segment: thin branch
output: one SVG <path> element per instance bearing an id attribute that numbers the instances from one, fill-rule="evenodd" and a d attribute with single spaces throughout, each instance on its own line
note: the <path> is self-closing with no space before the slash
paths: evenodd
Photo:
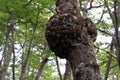
<path id="1" fill-rule="evenodd" d="M 96 24 L 99 24 L 101 21 L 103 17 L 104 13 L 104 11 L 102 11 L 102 14 L 99 20 Z"/>
<path id="2" fill-rule="evenodd" d="M 99 31 L 108 35 L 111 36 L 111 34 L 105 31 L 98 28 L 96 29 L 99 30 Z"/>
<path id="3" fill-rule="evenodd" d="M 27 7 L 33 0 L 29 0 L 27 4 L 23 5 L 23 8 Z"/>
<path id="4" fill-rule="evenodd" d="M 108 1 L 106 0 L 104 0 L 104 3 L 107 8 L 109 14 L 112 20 L 113 24 L 116 23 L 113 21 L 115 21 L 113 16 L 112 15 L 111 9 L 110 9 L 108 5 Z"/>
<path id="5" fill-rule="evenodd" d="M 107 51 L 104 49 L 102 49 L 96 46 L 93 46 L 96 48 L 100 50 L 104 51 L 108 54 L 112 56 L 113 58 L 117 59 L 117 57 L 112 54 L 112 52 Z"/>
<path id="6" fill-rule="evenodd" d="M 86 9 L 89 10 L 90 10 L 94 8 L 99 8 L 104 6 L 102 5 L 98 5 L 100 6 L 91 6 L 88 8 Z"/>
<path id="7" fill-rule="evenodd" d="M 118 64 L 114 64 L 116 65 L 112 65 L 110 68 L 110 69 L 114 68 L 118 66 Z"/>
<path id="8" fill-rule="evenodd" d="M 107 80 L 108 78 L 108 77 L 110 70 L 110 66 L 112 59 L 112 55 L 109 54 L 108 63 L 106 67 L 107 69 L 106 68 L 105 79 L 103 80 Z M 113 42 L 111 40 L 110 52 L 111 54 L 113 51 Z"/>

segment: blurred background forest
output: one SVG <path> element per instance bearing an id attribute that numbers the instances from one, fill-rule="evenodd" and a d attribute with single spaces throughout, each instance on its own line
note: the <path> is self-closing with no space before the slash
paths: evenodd
<path id="1" fill-rule="evenodd" d="M 72 80 L 71 73 L 70 65 L 63 59 L 60 59 L 55 56 L 50 50 L 47 45 L 45 38 L 45 30 L 46 24 L 48 20 L 55 12 L 55 4 L 54 0 L 0 0 L 0 80 Z M 120 80 L 120 71 L 118 66 L 117 57 L 117 50 L 115 41 L 116 41 L 114 34 L 115 32 L 115 23 L 116 15 L 119 22 L 118 23 L 120 22 L 120 1 L 116 2 L 118 3 L 113 2 L 118 0 L 80 0 L 80 11 L 83 16 L 91 18 L 96 25 L 96 26 L 98 30 L 98 34 L 96 42 L 94 44 L 94 48 L 99 66 L 100 66 L 101 75 L 103 80 Z M 116 3 L 118 5 L 116 9 L 115 7 Z"/>

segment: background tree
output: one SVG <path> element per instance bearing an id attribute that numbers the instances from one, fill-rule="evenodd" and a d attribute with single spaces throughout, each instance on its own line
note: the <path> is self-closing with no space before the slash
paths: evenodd
<path id="1" fill-rule="evenodd" d="M 56 11 L 57 13 L 53 15 L 50 19 L 47 24 L 46 31 L 45 33 L 46 39 L 50 48 L 58 57 L 67 59 L 70 62 L 73 74 L 73 76 L 74 80 L 101 80 L 100 71 L 99 72 L 99 67 L 97 64 L 95 55 L 93 50 L 93 46 L 92 42 L 96 40 L 95 39 L 97 35 L 97 30 L 93 22 L 88 18 L 83 18 L 78 11 L 77 0 L 56 0 Z M 94 40 L 91 39 L 94 38 Z"/>
<path id="2" fill-rule="evenodd" d="M 48 20 L 55 12 L 55 5 L 54 0 L 14 0 L 16 1 L 8 0 L 0 0 L 0 80 L 8 79 L 12 79 L 19 80 L 20 78 L 24 80 L 33 80 L 37 79 L 52 80 L 59 80 L 58 70 L 57 69 L 56 62 L 56 58 L 52 52 L 51 52 L 47 46 L 45 39 L 44 32 L 46 24 Z M 112 19 L 114 19 L 114 1 L 112 0 L 82 0 L 84 1 L 80 1 L 80 12 L 82 16 L 90 18 L 95 24 L 98 30 L 98 34 L 97 39 L 94 46 L 94 51 L 95 51 L 98 63 L 99 64 L 102 77 L 103 80 L 104 80 L 106 76 L 106 80 L 108 79 L 113 80 L 119 80 L 120 78 L 120 70 L 119 72 L 117 53 L 118 49 L 116 49 L 115 45 L 113 45 L 113 49 L 111 51 L 111 43 L 115 40 L 111 38 L 114 36 L 115 28 L 113 24 Z M 61 59 L 58 59 L 61 74 L 63 79 L 63 76 L 66 77 L 66 75 L 64 75 L 64 70 L 65 66 L 64 66 L 66 61 Z M 120 17 L 119 13 L 120 8 L 119 4 L 117 4 L 117 10 L 115 13 L 117 12 L 118 21 L 119 23 Z M 120 4 L 119 0 L 116 2 Z M 23 73 L 25 75 L 20 75 Z M 71 73 L 67 75 L 71 75 Z M 12 26 L 14 27 L 9 27 Z M 109 57 L 111 56 L 112 58 Z M 72 80 L 72 76 L 71 79 Z"/>

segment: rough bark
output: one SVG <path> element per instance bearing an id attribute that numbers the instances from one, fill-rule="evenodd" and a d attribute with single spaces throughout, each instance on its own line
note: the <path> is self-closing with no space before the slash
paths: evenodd
<path id="1" fill-rule="evenodd" d="M 71 63 L 73 73 L 74 79 L 75 80 L 100 80 L 100 76 L 99 67 L 96 62 L 95 55 L 91 46 L 89 45 L 85 45 L 81 43 L 77 45 L 73 52 L 71 52 L 71 54 L 69 58 L 68 59 Z"/>
<path id="2" fill-rule="evenodd" d="M 101 80 L 100 74 L 99 67 L 97 64 L 96 58 L 93 49 L 93 41 L 95 41 L 95 39 L 92 39 L 96 37 L 97 33 L 94 23 L 89 19 L 87 18 L 84 19 L 77 10 L 77 0 L 56 0 L 56 11 L 57 13 L 53 15 L 50 19 L 47 24 L 45 35 L 46 35 L 46 39 L 50 48 L 58 57 L 67 59 L 70 62 L 73 74 L 73 76 L 74 80 Z"/>

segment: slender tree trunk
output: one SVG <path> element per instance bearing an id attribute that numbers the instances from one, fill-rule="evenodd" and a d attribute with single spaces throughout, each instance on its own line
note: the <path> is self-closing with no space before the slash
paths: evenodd
<path id="1" fill-rule="evenodd" d="M 71 73 L 72 69 L 71 71 L 71 66 L 68 60 L 66 63 L 66 68 L 64 76 L 64 80 L 71 80 Z"/>
<path id="2" fill-rule="evenodd" d="M 12 24 L 11 21 L 9 26 L 8 24 L 7 32 L 6 33 L 6 37 L 4 50 L 3 55 L 3 66 L 1 63 L 1 69 L 0 76 L 0 80 L 5 80 L 5 76 L 7 72 L 8 67 L 10 62 L 11 56 L 12 54 L 10 46 L 11 47 L 10 45 L 9 47 L 9 39 L 12 26 L 10 25 Z"/>
<path id="3" fill-rule="evenodd" d="M 22 55 L 22 59 L 23 59 L 25 60 L 22 60 L 22 66 L 21 75 L 19 79 L 22 80 L 25 78 L 26 74 L 26 70 L 28 61 L 30 54 L 32 46 L 33 38 L 38 24 L 37 23 L 38 23 L 38 19 L 39 15 L 40 12 L 38 12 L 36 16 L 36 23 L 35 22 L 34 26 L 31 38 L 29 43 L 29 47 L 27 53 L 27 55 Z M 30 0 L 30 2 L 31 2 L 31 1 Z M 25 57 L 26 58 L 24 58 L 24 57 Z"/>
<path id="4" fill-rule="evenodd" d="M 42 61 L 38 71 L 36 76 L 35 79 L 35 80 L 39 80 L 39 78 L 41 74 L 44 67 L 48 60 L 48 55 L 47 57 L 42 60 L 44 61 Z"/>
<path id="5" fill-rule="evenodd" d="M 115 28 L 115 35 L 117 43 L 117 53 L 119 54 L 117 54 L 119 69 L 120 67 L 120 43 L 119 36 L 119 32 L 118 28 L 119 30 L 119 25 L 118 12 L 119 12 L 118 7 L 118 0 L 114 0 L 114 13 L 115 19 L 114 17 L 115 22 L 113 23 Z"/>
<path id="6" fill-rule="evenodd" d="M 110 69 L 111 65 L 110 67 L 112 59 L 112 55 L 109 54 L 108 63 L 106 67 L 106 71 L 104 80 L 107 80 L 108 79 L 109 71 L 110 73 Z M 113 47 L 115 44 L 115 40 L 113 35 L 113 38 L 111 42 L 110 51 L 111 54 L 113 51 Z"/>
<path id="7" fill-rule="evenodd" d="M 61 80 L 62 80 L 62 75 L 60 70 L 59 63 L 57 56 L 56 57 L 56 63 L 58 72 L 60 79 Z"/>
<path id="8" fill-rule="evenodd" d="M 119 14 L 120 10 L 120 8 L 119 10 L 120 6 L 119 2 L 120 4 L 119 0 L 114 0 L 114 6 L 113 4 L 114 8 L 114 13 L 113 11 L 114 16 L 113 17 L 112 12 L 108 5 L 108 0 L 104 0 L 105 4 L 105 5 L 107 8 L 110 16 L 112 20 L 113 25 L 115 29 L 115 34 L 114 32 L 115 36 L 117 45 L 116 46 L 117 54 L 119 69 L 120 67 L 120 45 L 119 34 L 119 30 L 118 30 L 120 26 L 118 25 L 120 25 L 119 22 L 120 18 L 119 20 L 120 16 L 120 12 Z"/>
<path id="9" fill-rule="evenodd" d="M 11 28 L 11 32 L 12 36 L 11 34 L 12 42 L 11 40 L 12 47 L 13 59 L 13 61 L 12 71 L 13 75 L 12 73 L 13 77 L 13 80 L 15 80 L 15 53 L 14 40 L 14 20 L 11 16 L 10 24 Z"/>
<path id="10" fill-rule="evenodd" d="M 46 29 L 46 39 L 50 48 L 58 57 L 67 59 L 70 62 L 73 74 L 73 76 L 74 80 L 101 80 L 101 78 L 98 64 L 97 63 L 94 51 L 93 50 L 93 43 L 92 38 L 95 37 L 96 37 L 97 33 L 96 34 L 96 29 L 94 24 L 90 19 L 86 18 L 84 19 L 80 14 L 78 10 L 77 4 L 77 0 L 56 0 L 56 14 L 52 16 L 48 22 Z"/>
<path id="11" fill-rule="evenodd" d="M 26 71 L 28 60 L 30 53 L 32 42 L 32 40 L 30 40 L 29 47 L 27 54 L 24 61 L 22 63 L 22 68 L 21 73 L 20 80 L 23 80 L 24 79 L 26 75 Z M 24 56 L 25 56 L 25 55 L 24 54 Z"/>
<path id="12" fill-rule="evenodd" d="M 21 72 L 20 80 L 23 80 L 25 78 L 26 75 L 26 68 L 27 68 L 28 60 L 29 59 L 30 53 L 31 52 L 31 48 L 32 48 L 32 41 L 33 41 L 33 38 L 31 38 L 29 43 L 29 48 L 28 48 L 27 55 L 23 55 L 23 57 L 25 56 L 25 60 L 22 62 L 22 71 Z M 36 25 L 33 30 L 32 37 L 34 36 L 35 33 L 35 30 L 36 30 Z M 23 58 L 24 59 L 24 58 Z"/>

